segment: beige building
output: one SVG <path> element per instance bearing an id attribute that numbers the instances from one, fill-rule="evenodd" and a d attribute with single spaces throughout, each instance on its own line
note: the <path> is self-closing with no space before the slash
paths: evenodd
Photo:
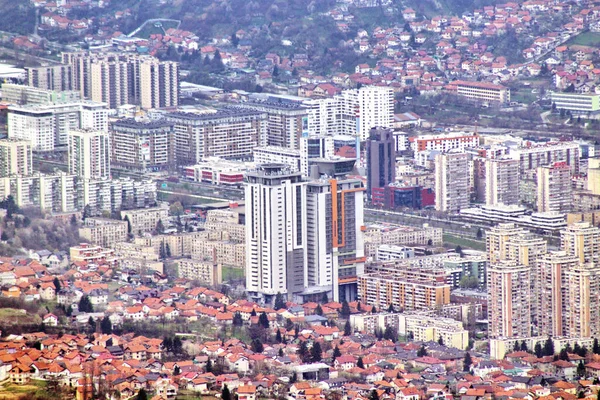
<path id="1" fill-rule="evenodd" d="M 155 231 L 158 221 L 162 221 L 163 224 L 166 224 L 168 217 L 168 208 L 165 206 L 159 206 L 159 207 L 128 210 L 124 210 L 119 213 L 122 220 L 128 219 L 131 225 L 133 235 L 134 234 Z"/>
<path id="2" fill-rule="evenodd" d="M 126 241 L 128 236 L 128 225 L 126 221 L 112 219 L 87 217 L 84 224 L 79 230 L 79 235 L 90 243 L 105 247 L 113 248 L 117 243 Z"/>
<path id="3" fill-rule="evenodd" d="M 485 205 L 496 205 L 500 204 L 509 205 L 519 203 L 519 164 L 517 160 L 505 159 L 485 159 Z"/>
<path id="4" fill-rule="evenodd" d="M 80 92 L 75 91 L 56 91 L 48 89 L 44 89 L 31 86 L 7 83 L 3 83 L 1 92 L 3 101 L 11 104 L 24 105 L 38 105 L 50 103 L 67 102 L 76 102 L 81 100 Z"/>
<path id="5" fill-rule="evenodd" d="M 488 261 L 491 265 L 503 260 L 509 259 L 507 248 L 507 242 L 513 238 L 526 233 L 526 231 L 522 228 L 513 223 L 500 223 L 487 231 L 486 236 L 486 248 L 488 257 Z"/>
<path id="6" fill-rule="evenodd" d="M 68 137 L 68 164 L 70 173 L 84 179 L 103 179 L 110 178 L 111 174 L 110 169 L 110 142 L 108 132 L 84 129 L 69 130 Z"/>
<path id="7" fill-rule="evenodd" d="M 572 209 L 572 198 L 571 169 L 568 164 L 561 162 L 549 166 L 545 166 L 537 168 L 537 188 L 538 192 L 537 201 L 537 212 L 547 212 L 552 211 L 566 213 Z"/>
<path id="8" fill-rule="evenodd" d="M 451 152 L 435 155 L 435 204 L 436 210 L 453 214 L 458 214 L 461 210 L 469 207 L 470 200 L 469 165 L 468 154 L 456 151 L 449 151 Z"/>
<path id="9" fill-rule="evenodd" d="M 73 66 L 62 64 L 49 66 L 31 67 L 26 68 L 28 85 L 37 88 L 51 90 L 59 92 L 66 91 L 70 91 L 74 90 L 73 79 Z"/>
<path id="10" fill-rule="evenodd" d="M 468 81 L 456 81 L 451 84 L 456 87 L 456 93 L 461 96 L 471 99 L 485 102 L 502 103 L 510 103 L 510 89 L 506 87 L 486 82 Z"/>
<path id="11" fill-rule="evenodd" d="M 501 261 L 488 266 L 488 316 L 489 326 L 488 331 L 490 338 L 513 337 L 527 337 L 531 335 L 531 268 L 512 261 Z"/>
<path id="12" fill-rule="evenodd" d="M 155 58 L 147 58 L 139 63 L 140 97 L 140 103 L 141 107 L 147 109 L 178 106 L 179 84 L 179 63 L 168 61 L 160 61 Z"/>
<path id="13" fill-rule="evenodd" d="M 591 262 L 600 263 L 600 228 L 592 226 L 587 222 L 579 222 L 568 225 L 561 233 L 562 249 L 571 255 L 577 257 L 579 263 L 589 263 Z"/>
<path id="14" fill-rule="evenodd" d="M 120 268 L 125 269 L 130 268 L 142 272 L 146 270 L 153 270 L 163 274 L 163 264 L 159 259 L 159 255 L 152 246 L 147 246 L 134 243 L 124 242 L 115 244 L 115 254 L 119 259 L 119 264 Z"/>
<path id="15" fill-rule="evenodd" d="M 588 264 L 578 264 L 567 270 L 564 284 L 568 290 L 565 307 L 568 312 L 565 316 L 565 328 L 567 337 L 581 337 L 585 338 L 596 337 L 600 331 L 600 265 L 590 263 Z"/>
<path id="16" fill-rule="evenodd" d="M 379 246 L 384 244 L 389 245 L 421 245 L 425 246 L 430 245 L 435 246 L 439 246 L 443 243 L 442 228 L 435 228 L 424 224 L 423 228 L 385 224 L 373 224 L 367 226 L 364 237 L 365 247 L 365 255 L 374 257 Z"/>
<path id="17" fill-rule="evenodd" d="M 33 174 L 31 146 L 30 142 L 24 140 L 10 139 L 0 139 L 0 177 L 4 177 L 12 175 L 20 175 L 25 176 Z"/>
<path id="18" fill-rule="evenodd" d="M 207 285 L 213 286 L 222 283 L 222 268 L 220 264 L 216 264 L 193 259 L 182 258 L 174 261 L 177 265 L 179 277 L 191 280 L 198 280 Z"/>
<path id="19" fill-rule="evenodd" d="M 600 158 L 589 158 L 588 161 L 588 166 L 587 175 L 588 173 L 587 182 L 587 190 L 591 192 L 592 194 L 596 195 L 600 195 Z"/>

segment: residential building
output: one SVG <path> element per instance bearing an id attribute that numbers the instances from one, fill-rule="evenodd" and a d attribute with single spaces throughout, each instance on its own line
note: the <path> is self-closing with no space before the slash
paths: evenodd
<path id="1" fill-rule="evenodd" d="M 166 115 L 165 120 L 174 124 L 175 138 L 175 157 L 178 164 L 183 165 L 195 164 L 208 157 L 214 156 L 229 159 L 249 159 L 252 155 L 253 148 L 266 143 L 267 114 L 251 110 L 245 110 L 237 108 L 226 108 L 214 112 L 201 114 L 183 113 L 171 113 Z"/>
<path id="2" fill-rule="evenodd" d="M 238 186 L 243 184 L 245 173 L 250 170 L 254 169 L 256 164 L 252 162 L 235 161 L 227 160 L 217 157 L 207 157 L 195 165 L 183 167 L 184 176 L 188 179 L 199 182 L 209 183 L 215 185 L 219 185 Z"/>
<path id="3" fill-rule="evenodd" d="M 254 161 L 255 165 L 271 163 L 276 163 L 288 165 L 293 171 L 301 171 L 301 155 L 300 150 L 292 148 L 277 146 L 266 146 L 264 147 L 256 147 L 253 152 Z"/>
<path id="4" fill-rule="evenodd" d="M 177 106 L 179 98 L 179 63 L 170 61 L 160 61 L 156 58 L 144 58 L 137 66 L 136 70 L 139 70 L 139 102 L 142 108 L 148 109 L 170 107 Z"/>
<path id="5" fill-rule="evenodd" d="M 68 132 L 68 159 L 69 173 L 84 179 L 104 179 L 110 177 L 110 142 L 108 132 L 85 129 L 73 129 Z"/>
<path id="6" fill-rule="evenodd" d="M 222 283 L 222 269 L 220 264 L 192 259 L 180 258 L 175 260 L 179 277 L 191 280 L 196 280 L 201 282 L 204 284 L 212 286 L 218 285 Z"/>
<path id="7" fill-rule="evenodd" d="M 394 138 L 391 129 L 377 128 L 371 130 L 366 146 L 366 150 L 367 166 L 366 170 L 367 174 L 367 198 L 370 203 L 373 197 L 374 189 L 380 188 L 384 188 L 395 181 L 396 177 L 395 152 Z"/>
<path id="8" fill-rule="evenodd" d="M 416 136 L 408 138 L 411 149 L 415 155 L 419 152 L 426 151 L 437 151 L 443 153 L 456 149 L 463 151 L 468 148 L 474 148 L 479 146 L 480 138 L 477 133 L 455 132 L 425 135 Z"/>
<path id="9" fill-rule="evenodd" d="M 548 166 L 537 167 L 537 189 L 538 193 L 537 200 L 537 212 L 555 212 L 564 213 L 569 212 L 572 208 L 572 197 L 571 169 L 566 162 L 558 162 Z"/>
<path id="10" fill-rule="evenodd" d="M 26 67 L 27 77 L 27 84 L 32 87 L 59 92 L 68 91 L 72 91 L 75 89 L 73 79 L 73 66 L 62 64 L 57 65 L 34 67 Z"/>
<path id="11" fill-rule="evenodd" d="M 26 176 L 33 173 L 32 160 L 31 145 L 29 141 L 14 139 L 0 139 L 0 177 L 4 177 L 14 175 L 19 175 Z"/>
<path id="12" fill-rule="evenodd" d="M 591 192 L 591 194 L 596 195 L 600 195 L 600 158 L 588 158 L 588 164 L 587 175 L 588 173 L 587 182 L 587 190 Z"/>
<path id="13" fill-rule="evenodd" d="M 365 241 L 365 252 L 367 257 L 371 256 L 375 256 L 377 248 L 381 245 L 385 244 L 392 245 L 410 245 L 437 246 L 441 245 L 443 241 L 442 232 L 442 228 L 431 227 L 426 224 L 421 228 L 388 224 L 371 224 L 366 227 L 364 239 Z"/>
<path id="14" fill-rule="evenodd" d="M 8 106 L 8 137 L 18 139 L 27 140 L 31 143 L 33 151 L 52 151 L 57 146 L 63 146 L 68 144 L 68 131 L 75 129 L 90 129 L 98 131 L 108 131 L 108 111 L 105 104 L 86 101 L 72 103 L 56 103 L 39 105 L 17 106 Z"/>
<path id="15" fill-rule="evenodd" d="M 163 120 L 151 121 L 137 121 L 133 119 L 121 119 L 111 124 L 110 128 L 111 148 L 111 162 L 113 166 L 138 171 L 148 171 L 167 170 L 175 167 L 175 151 L 174 128 L 172 124 Z"/>
<path id="16" fill-rule="evenodd" d="M 248 172 L 245 192 L 246 206 L 246 249 L 247 253 L 246 280 L 246 289 L 252 298 L 261 299 L 268 303 L 279 293 L 286 295 L 289 299 L 293 299 L 304 290 L 306 282 L 307 237 L 306 226 L 307 211 L 306 206 L 306 183 L 302 182 L 300 173 L 291 171 L 287 166 L 280 164 L 265 164 L 257 167 L 255 171 Z"/>
<path id="17" fill-rule="evenodd" d="M 334 154 L 334 138 L 330 136 L 308 136 L 300 138 L 300 170 L 304 176 L 309 176 L 309 165 L 311 160 L 317 158 L 325 158 L 323 159 L 331 158 Z"/>
<path id="18" fill-rule="evenodd" d="M 485 159 L 485 205 L 492 205 L 505 204 L 503 205 L 519 204 L 519 165 L 518 161 L 510 159 Z"/>
<path id="19" fill-rule="evenodd" d="M 134 234 L 154 231 L 159 221 L 163 221 L 163 225 L 168 219 L 168 208 L 165 206 L 158 206 L 160 207 L 125 210 L 121 211 L 120 216 L 122 220 L 128 219 L 131 225 L 131 229 Z"/>
<path id="20" fill-rule="evenodd" d="M 73 212 L 77 210 L 77 194 L 75 190 L 77 177 L 63 172 L 59 172 L 52 174 L 44 174 L 16 175 L 0 178 L 0 198 L 4 198 L 11 194 L 19 207 L 36 207 L 48 212 L 55 213 Z"/>
<path id="21" fill-rule="evenodd" d="M 562 250 L 575 257 L 579 260 L 579 263 L 594 263 L 598 264 L 600 261 L 600 228 L 592 225 L 588 222 L 581 222 L 568 225 L 561 233 Z"/>
<path id="22" fill-rule="evenodd" d="M 524 146 L 510 149 L 508 156 L 513 159 L 519 160 L 519 172 L 520 176 L 525 176 L 528 171 L 536 171 L 538 167 L 551 165 L 558 162 L 564 162 L 570 166 L 572 174 L 575 175 L 579 173 L 580 155 L 579 145 L 571 141 L 565 141 L 563 142 L 545 142 L 535 143 L 527 142 Z"/>
<path id="23" fill-rule="evenodd" d="M 376 250 L 376 261 L 387 261 L 401 259 L 411 258 L 415 257 L 415 250 L 413 247 L 409 247 L 390 245 L 380 245 Z"/>
<path id="24" fill-rule="evenodd" d="M 358 129 L 357 134 L 361 141 L 365 141 L 369 138 L 372 129 L 376 127 L 384 127 L 388 128 L 392 126 L 394 119 L 394 93 L 392 87 L 378 86 L 366 86 L 356 90 L 356 94 L 350 92 L 352 95 L 357 97 L 357 104 L 356 125 Z M 347 114 L 352 115 L 352 110 L 346 106 Z M 342 94 L 345 95 L 347 91 Z"/>
<path id="25" fill-rule="evenodd" d="M 356 296 L 356 287 L 357 277 L 363 273 L 365 260 L 364 247 L 364 214 L 363 209 L 365 189 L 360 180 L 347 178 L 347 174 L 353 170 L 355 159 L 336 159 L 332 160 L 314 159 L 314 164 L 306 188 L 307 238 L 307 291 L 318 301 L 325 292 L 333 301 L 353 300 Z"/>
<path id="26" fill-rule="evenodd" d="M 458 96 L 462 96 L 470 99 L 484 102 L 501 103 L 510 103 L 510 89 L 501 85 L 498 85 L 486 82 L 470 81 L 455 81 L 450 84 L 456 87 L 456 92 Z"/>
<path id="27" fill-rule="evenodd" d="M 114 248 L 115 244 L 126 241 L 128 236 L 128 223 L 127 221 L 104 218 L 87 217 L 84 222 L 83 225 L 79 230 L 79 235 L 89 243 L 98 245 L 102 247 Z"/>
<path id="28" fill-rule="evenodd" d="M 509 240 L 527 233 L 527 231 L 513 223 L 501 223 L 489 229 L 486 233 L 486 241 L 487 259 L 490 264 L 496 264 L 501 261 L 510 259 L 507 244 Z"/>
<path id="29" fill-rule="evenodd" d="M 515 337 L 531 337 L 531 269 L 514 261 L 500 261 L 492 264 L 488 267 L 488 315 L 489 327 L 488 331 L 490 338 Z"/>
<path id="30" fill-rule="evenodd" d="M 469 165 L 468 154 L 455 150 L 447 153 L 437 154 L 435 157 L 435 206 L 436 210 L 453 214 L 458 214 L 461 210 L 469 207 L 470 197 L 469 170 Z"/>
<path id="31" fill-rule="evenodd" d="M 267 138 L 266 145 L 298 150 L 300 147 L 300 141 L 304 134 L 308 135 L 308 112 L 306 108 L 300 104 L 292 102 L 258 101 L 250 101 L 237 105 L 242 108 L 254 110 L 268 115 L 266 128 L 267 132 Z"/>
<path id="32" fill-rule="evenodd" d="M 30 86 L 8 83 L 3 83 L 2 88 L 2 100 L 8 103 L 18 105 L 38 105 L 52 103 L 63 103 L 76 102 L 82 100 L 78 91 L 56 91 L 48 89 L 43 89 L 32 86 Z"/>
<path id="33" fill-rule="evenodd" d="M 583 116 L 588 118 L 592 116 L 597 115 L 600 111 L 600 95 L 592 93 L 579 93 L 557 92 L 551 92 L 550 97 L 557 110 L 564 110 L 569 112 L 575 116 Z"/>
<path id="34" fill-rule="evenodd" d="M 565 322 L 566 336 L 578 338 L 589 338 L 596 337 L 600 329 L 600 265 L 592 262 L 584 264 L 579 263 L 567 270 L 564 285 L 568 290 L 565 307 L 568 311 Z"/>

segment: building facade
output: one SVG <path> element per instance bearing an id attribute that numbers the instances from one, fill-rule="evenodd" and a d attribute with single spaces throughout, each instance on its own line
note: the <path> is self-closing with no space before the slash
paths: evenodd
<path id="1" fill-rule="evenodd" d="M 393 134 L 390 129 L 379 128 L 372 129 L 366 145 L 367 171 L 367 195 L 368 201 L 372 201 L 373 194 L 373 190 L 379 188 L 384 188 L 395 181 L 396 177 L 396 163 L 395 144 Z"/>
<path id="2" fill-rule="evenodd" d="M 69 173 L 84 179 L 105 179 L 111 177 L 110 168 L 110 141 L 108 132 L 102 131 L 75 129 L 68 132 L 68 159 Z"/>
<path id="3" fill-rule="evenodd" d="M 564 213 L 569 212 L 572 208 L 572 201 L 573 197 L 571 179 L 571 169 L 566 162 L 558 162 L 548 166 L 537 167 L 537 212 L 555 212 Z"/>
<path id="4" fill-rule="evenodd" d="M 0 139 L 0 177 L 5 177 L 13 175 L 19 175 L 26 176 L 33 173 L 31 145 L 29 141 L 14 139 Z"/>
<path id="5" fill-rule="evenodd" d="M 485 159 L 485 205 L 492 205 L 505 204 L 503 205 L 519 204 L 519 165 L 516 160 L 506 159 Z"/>
<path id="6" fill-rule="evenodd" d="M 435 205 L 436 210 L 449 213 L 458 214 L 461 210 L 469 207 L 470 199 L 469 168 L 468 154 L 456 151 L 445 153 L 435 155 L 435 194 L 436 198 Z"/>

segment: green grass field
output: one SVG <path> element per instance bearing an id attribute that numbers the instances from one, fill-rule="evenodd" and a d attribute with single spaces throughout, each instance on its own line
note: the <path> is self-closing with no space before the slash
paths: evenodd
<path id="1" fill-rule="evenodd" d="M 567 44 L 594 47 L 600 46 L 600 33 L 590 32 L 589 31 L 580 34 L 568 41 Z"/>
<path id="2" fill-rule="evenodd" d="M 223 281 L 236 280 L 243 279 L 245 274 L 244 273 L 244 269 L 242 268 L 233 267 L 227 266 L 223 266 L 222 269 L 222 277 Z"/>
<path id="3" fill-rule="evenodd" d="M 486 249 L 485 242 L 461 238 L 448 234 L 443 234 L 443 241 L 445 245 L 452 246 L 461 246 L 461 248 L 466 249 L 480 250 L 482 251 Z"/>

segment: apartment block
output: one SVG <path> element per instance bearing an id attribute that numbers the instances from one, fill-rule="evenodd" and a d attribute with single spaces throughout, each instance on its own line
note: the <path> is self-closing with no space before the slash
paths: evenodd
<path id="1" fill-rule="evenodd" d="M 455 81 L 450 84 L 456 87 L 456 92 L 458 96 L 462 96 L 470 99 L 484 102 L 503 103 L 510 103 L 510 89 L 501 85 L 498 85 L 486 82 L 466 81 Z"/>
<path id="2" fill-rule="evenodd" d="M 79 230 L 79 235 L 89 243 L 98 245 L 102 247 L 113 248 L 118 243 L 126 241 L 128 236 L 128 225 L 126 221 L 111 219 L 89 217 L 85 219 L 84 224 Z"/>
<path id="3" fill-rule="evenodd" d="M 588 222 L 580 222 L 568 225 L 561 233 L 562 250 L 573 256 L 577 257 L 579 263 L 600 263 L 600 228 L 593 226 Z"/>
<path id="4" fill-rule="evenodd" d="M 334 138 L 330 136 L 324 136 L 308 137 L 309 136 L 300 138 L 300 170 L 304 176 L 309 176 L 309 164 L 313 159 L 324 158 L 330 158 L 335 154 L 334 142 Z"/>
<path id="5" fill-rule="evenodd" d="M 571 112 L 572 115 L 577 116 L 586 116 L 595 115 L 600 112 L 600 95 L 591 93 L 576 93 L 552 92 L 550 94 L 551 99 L 557 110 L 565 110 Z"/>
<path id="6" fill-rule="evenodd" d="M 256 164 L 276 163 L 288 165 L 293 171 L 301 171 L 301 154 L 299 150 L 291 148 L 276 146 L 266 146 L 264 147 L 256 147 L 253 152 L 254 162 Z"/>
<path id="7" fill-rule="evenodd" d="M 485 205 L 492 205 L 505 204 L 503 205 L 519 204 L 519 165 L 518 161 L 510 159 L 485 159 Z"/>
<path id="8" fill-rule="evenodd" d="M 442 269 L 413 269 L 407 264 L 397 264 L 392 266 L 386 271 L 381 271 L 366 273 L 358 277 L 358 297 L 360 301 L 370 305 L 374 305 L 379 309 L 386 309 L 391 305 L 397 310 L 413 311 L 431 309 L 450 303 L 450 285 L 445 282 L 446 272 Z"/>
<path id="9" fill-rule="evenodd" d="M 551 142 L 535 143 L 527 142 L 524 146 L 516 148 L 511 148 L 508 155 L 511 158 L 519 161 L 519 172 L 521 176 L 525 176 L 528 171 L 536 171 L 539 167 L 551 165 L 555 163 L 564 162 L 570 167 L 571 171 L 574 175 L 579 173 L 580 155 L 579 145 L 574 142 L 564 141 L 566 142 Z"/>
<path id="10" fill-rule="evenodd" d="M 140 84 L 139 89 L 139 102 L 142 108 L 148 109 L 157 108 L 173 107 L 178 105 L 179 95 L 179 64 L 171 61 L 160 61 L 155 58 L 144 58 L 139 64 L 139 80 Z"/>
<path id="11" fill-rule="evenodd" d="M 59 92 L 68 91 L 73 91 L 75 88 L 73 80 L 73 66 L 62 64 L 49 66 L 31 67 L 26 67 L 27 79 L 27 84 L 32 87 Z"/>
<path id="12" fill-rule="evenodd" d="M 68 164 L 70 173 L 84 179 L 105 179 L 111 177 L 110 168 L 110 142 L 108 132 L 85 129 L 73 129 L 68 132 Z"/>
<path id="13" fill-rule="evenodd" d="M 423 151 L 436 151 L 444 153 L 454 149 L 463 150 L 478 147 L 480 142 L 480 138 L 478 134 L 474 133 L 458 132 L 451 132 L 447 133 L 415 136 L 408 138 L 411 150 L 416 154 Z"/>
<path id="14" fill-rule="evenodd" d="M 14 139 L 0 139 L 0 177 L 5 177 L 13 175 L 19 175 L 26 176 L 33 173 L 32 160 L 31 145 L 29 141 Z"/>
<path id="15" fill-rule="evenodd" d="M 538 167 L 537 172 L 537 212 L 555 212 L 564 213 L 569 212 L 572 208 L 573 195 L 572 194 L 571 169 L 566 162 L 558 162 L 548 166 Z"/>
<path id="16" fill-rule="evenodd" d="M 298 103 L 286 102 L 260 101 L 252 101 L 238 104 L 241 108 L 254 110 L 268 115 L 266 132 L 267 136 L 266 145 L 296 150 L 300 149 L 300 141 L 304 133 L 308 133 L 308 111 L 305 107 Z"/>
<path id="17" fill-rule="evenodd" d="M 206 285 L 214 286 L 222 283 L 222 269 L 220 264 L 214 264 L 210 262 L 206 262 L 192 259 L 181 258 L 174 261 L 176 262 L 179 279 L 180 278 L 199 281 Z"/>
<path id="18" fill-rule="evenodd" d="M 26 176 L 20 175 L 16 175 L 0 178 L 0 198 L 4 198 L 11 194 L 19 207 L 36 207 L 48 212 L 60 213 L 76 211 L 77 195 L 75 188 L 77 177 L 61 172 L 53 174 L 34 174 Z"/>
<path id="19" fill-rule="evenodd" d="M 8 103 L 18 105 L 38 105 L 52 103 L 69 103 L 81 101 L 80 93 L 76 91 L 57 91 L 30 86 L 8 83 L 3 83 L 2 88 L 2 100 Z"/>
<path id="20" fill-rule="evenodd" d="M 435 155 L 435 194 L 436 198 L 435 205 L 436 210 L 449 213 L 455 214 L 459 213 L 462 209 L 468 208 L 470 203 L 469 162 L 467 154 L 455 150 L 450 152 Z"/>
<path id="21" fill-rule="evenodd" d="M 391 129 L 377 128 L 371 130 L 366 144 L 367 172 L 367 199 L 371 202 L 380 202 L 379 199 L 373 199 L 374 189 L 384 188 L 392 183 L 396 181 L 396 157 L 394 139 Z"/>
<path id="22" fill-rule="evenodd" d="M 195 165 L 183 167 L 184 176 L 192 181 L 208 183 L 215 185 L 236 186 L 242 185 L 244 180 L 244 176 L 247 171 L 254 169 L 256 164 L 252 162 L 248 162 L 227 160 L 217 157 L 207 157 Z"/>
<path id="23" fill-rule="evenodd" d="M 567 270 L 564 284 L 568 289 L 568 294 L 566 300 L 565 308 L 568 312 L 565 319 L 566 336 L 588 338 L 596 337 L 600 329 L 600 266 L 594 263 L 589 263 L 585 264 L 578 264 Z"/>
<path id="24" fill-rule="evenodd" d="M 215 156 L 230 159 L 248 159 L 252 157 L 252 152 L 255 147 L 265 144 L 267 128 L 267 114 L 251 110 L 245 110 L 237 108 L 228 108 L 209 113 L 200 114 L 184 113 L 171 113 L 166 115 L 165 120 L 174 124 L 175 138 L 175 155 L 178 165 L 195 164 L 207 157 Z"/>
<path id="25" fill-rule="evenodd" d="M 133 119 L 121 119 L 111 124 L 110 128 L 111 148 L 111 161 L 114 166 L 137 171 L 148 171 L 167 170 L 175 167 L 174 125 L 163 120 L 151 121 L 137 121 Z"/>
<path id="26" fill-rule="evenodd" d="M 77 194 L 77 209 L 82 210 L 88 205 L 94 213 L 100 213 L 105 210 L 109 210 L 115 212 L 124 209 L 135 209 L 147 207 L 154 207 L 157 199 L 157 191 L 156 182 L 150 179 L 142 180 L 134 180 L 130 178 L 113 179 L 108 178 L 104 179 L 83 179 L 78 180 Z"/>
<path id="27" fill-rule="evenodd" d="M 122 220 L 128 219 L 131 225 L 132 231 L 135 234 L 155 231 L 158 221 L 166 222 L 168 218 L 168 208 L 165 206 L 159 206 L 159 207 L 128 210 L 121 211 L 120 216 Z"/>
<path id="28" fill-rule="evenodd" d="M 405 245 L 438 246 L 442 244 L 442 228 L 436 228 L 425 225 L 421 228 L 412 227 L 387 224 L 383 225 L 371 224 L 366 227 L 364 236 L 365 246 L 365 256 L 370 257 L 375 256 L 377 248 L 381 245 L 385 244 L 390 245 Z"/>
<path id="29" fill-rule="evenodd" d="M 488 266 L 488 313 L 489 327 L 488 331 L 490 338 L 515 337 L 527 337 L 531 335 L 531 268 L 512 261 L 501 261 Z"/>
<path id="30" fill-rule="evenodd" d="M 206 215 L 204 226 L 205 231 L 212 231 L 227 232 L 229 236 L 229 240 L 241 243 L 245 243 L 245 219 L 243 214 L 234 210 L 209 210 Z"/>
<path id="31" fill-rule="evenodd" d="M 246 289 L 251 297 L 269 302 L 278 293 L 286 294 L 290 300 L 303 291 L 306 283 L 305 269 L 307 257 L 306 243 L 307 239 L 306 224 L 307 213 L 306 206 L 306 184 L 302 182 L 300 173 L 291 171 L 287 166 L 279 164 L 266 164 L 247 174 L 247 184 L 245 189 L 246 209 L 246 243 L 247 259 L 246 274 Z"/>
<path id="32" fill-rule="evenodd" d="M 57 146 L 68 145 L 68 131 L 75 129 L 90 129 L 98 131 L 108 131 L 108 111 L 105 104 L 86 101 L 74 103 L 58 103 L 30 106 L 8 106 L 8 137 L 30 141 L 33 151 L 52 151 Z"/>

